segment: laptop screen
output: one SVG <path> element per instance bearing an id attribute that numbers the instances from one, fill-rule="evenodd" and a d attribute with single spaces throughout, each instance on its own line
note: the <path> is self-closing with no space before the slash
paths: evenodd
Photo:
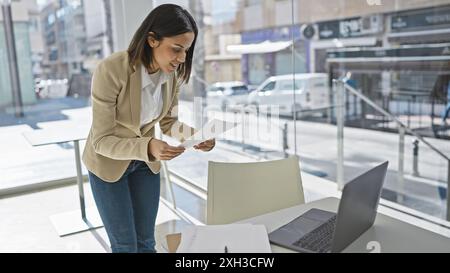
<path id="1" fill-rule="evenodd" d="M 387 170 L 388 162 L 385 162 L 347 183 L 344 187 L 338 211 L 336 226 L 332 246 L 332 252 L 340 252 L 364 233 L 368 229 L 372 226 L 375 220 L 383 183 Z"/>

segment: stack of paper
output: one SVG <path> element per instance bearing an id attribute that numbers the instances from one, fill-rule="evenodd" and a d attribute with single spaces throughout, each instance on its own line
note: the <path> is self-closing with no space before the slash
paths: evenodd
<path id="1" fill-rule="evenodd" d="M 178 253 L 225 253 L 225 246 L 228 253 L 270 253 L 271 251 L 270 245 L 267 232 L 265 226 L 261 225 L 243 224 L 233 224 L 229 225 L 218 225 L 196 226 L 189 226 L 182 231 L 181 240 L 177 250 Z"/>

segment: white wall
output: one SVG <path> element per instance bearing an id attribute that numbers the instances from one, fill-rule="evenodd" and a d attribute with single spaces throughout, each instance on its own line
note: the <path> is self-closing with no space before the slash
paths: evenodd
<path id="1" fill-rule="evenodd" d="M 102 33 L 105 33 L 106 29 L 106 22 L 105 13 L 103 5 L 103 0 L 89 0 L 84 2 L 84 8 L 86 28 L 86 33 L 88 38 L 94 37 Z"/>
<path id="2" fill-rule="evenodd" d="M 251 30 L 263 28 L 265 26 L 263 18 L 263 6 L 261 5 L 255 5 L 251 6 L 245 7 L 244 11 L 244 15 L 243 30 Z"/>
<path id="3" fill-rule="evenodd" d="M 275 4 L 275 25 L 278 26 L 282 26 L 292 24 L 292 16 L 289 12 L 292 8 L 291 1 L 287 0 L 282 0 L 284 1 L 277 1 Z"/>
<path id="4" fill-rule="evenodd" d="M 145 18 L 150 12 L 152 10 L 153 4 L 151 0 L 135 0 L 131 1 L 123 0 L 110 0 L 111 4 L 112 14 L 112 24 L 114 44 L 114 52 L 126 50 L 135 32 Z"/>

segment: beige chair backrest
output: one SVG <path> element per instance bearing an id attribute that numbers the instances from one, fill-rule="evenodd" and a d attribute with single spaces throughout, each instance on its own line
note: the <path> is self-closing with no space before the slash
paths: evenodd
<path id="1" fill-rule="evenodd" d="M 207 224 L 226 224 L 267 213 L 281 209 L 304 203 L 304 196 L 299 166 L 298 157 L 294 156 L 286 159 L 265 162 L 243 163 L 229 163 L 209 162 L 208 169 L 207 214 Z"/>

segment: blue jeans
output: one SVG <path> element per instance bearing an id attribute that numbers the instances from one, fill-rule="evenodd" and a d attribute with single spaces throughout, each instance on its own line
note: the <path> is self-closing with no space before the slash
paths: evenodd
<path id="1" fill-rule="evenodd" d="M 160 174 L 153 174 L 146 164 L 141 161 L 132 161 L 123 176 L 116 182 L 112 183 L 106 182 L 89 171 L 89 179 L 96 205 L 107 233 L 111 246 L 112 253 L 125 252 L 130 252 L 134 253 L 139 252 L 156 252 L 155 247 L 155 238 L 154 234 L 156 217 L 158 209 L 160 192 Z"/>

